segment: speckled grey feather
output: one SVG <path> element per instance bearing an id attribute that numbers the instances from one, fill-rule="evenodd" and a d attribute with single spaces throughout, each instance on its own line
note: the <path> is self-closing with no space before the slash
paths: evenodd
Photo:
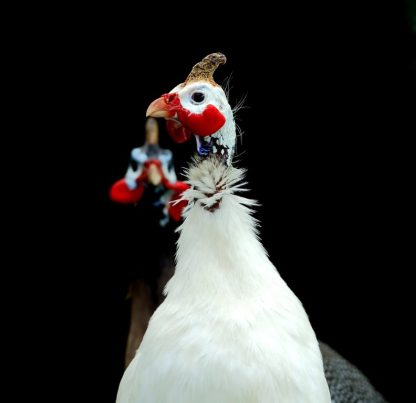
<path id="1" fill-rule="evenodd" d="M 320 342 L 320 347 L 323 357 L 325 375 L 330 389 L 331 397 L 333 403 L 387 403 L 385 399 L 377 392 L 366 377 L 354 366 L 324 343 Z"/>

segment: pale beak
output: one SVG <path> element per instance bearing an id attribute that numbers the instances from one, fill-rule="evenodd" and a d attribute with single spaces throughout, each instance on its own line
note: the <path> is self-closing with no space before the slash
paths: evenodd
<path id="1" fill-rule="evenodd" d="M 151 184 L 155 186 L 157 186 L 161 183 L 162 179 L 162 177 L 159 171 L 155 165 L 150 165 L 147 172 L 148 179 Z"/>
<path id="2" fill-rule="evenodd" d="M 148 108 L 146 112 L 146 117 L 163 118 L 170 118 L 174 117 L 176 112 L 172 110 L 172 106 L 167 103 L 166 102 L 164 97 L 160 97 L 151 103 Z"/>

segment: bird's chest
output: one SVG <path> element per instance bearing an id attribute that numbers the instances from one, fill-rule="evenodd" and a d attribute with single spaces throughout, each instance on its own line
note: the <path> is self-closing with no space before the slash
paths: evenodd
<path id="1" fill-rule="evenodd" d="M 174 396 L 177 392 L 176 401 L 221 402 L 272 402 L 279 395 L 288 402 L 297 402 L 289 395 L 296 389 L 293 385 L 299 377 L 303 378 L 299 368 L 287 359 L 288 350 L 297 346 L 291 346 L 291 339 L 270 316 L 274 315 L 265 313 L 254 316 L 243 312 L 243 307 L 235 307 L 221 314 L 208 311 L 204 313 L 190 310 L 185 315 L 179 314 L 153 318 L 139 354 L 140 364 L 146 369 L 147 375 L 154 373 L 146 382 L 158 379 L 164 379 L 164 384 L 170 391 L 170 396 Z M 156 326 L 160 319 L 163 327 Z M 190 398 L 184 401 L 184 394 Z M 204 400 L 208 395 L 210 400 Z"/>

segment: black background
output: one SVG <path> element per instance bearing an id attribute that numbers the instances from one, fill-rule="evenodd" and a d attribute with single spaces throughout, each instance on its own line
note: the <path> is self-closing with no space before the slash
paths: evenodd
<path id="1" fill-rule="evenodd" d="M 143 143 L 144 112 L 151 101 L 184 80 L 193 64 L 212 51 L 222 51 L 229 60 L 215 75 L 219 84 L 232 73 L 231 105 L 247 95 L 245 106 L 237 116 L 244 135 L 238 146 L 238 165 L 248 168 L 249 195 L 262 203 L 255 214 L 261 223 L 261 238 L 279 272 L 303 302 L 318 336 L 362 369 L 391 402 L 404 401 L 411 386 L 404 381 L 400 361 L 410 353 L 404 338 L 410 331 L 402 319 L 403 309 L 411 300 L 403 289 L 410 267 L 401 260 L 406 241 L 400 226 L 407 220 L 405 212 L 407 158 L 405 154 L 406 117 L 410 108 L 412 49 L 414 45 L 404 4 L 397 2 L 390 5 L 308 5 L 276 6 L 275 12 L 261 6 L 238 6 L 241 16 L 208 4 L 205 15 L 180 5 L 170 8 L 157 5 L 136 11 L 119 9 L 73 10 L 70 18 L 65 13 L 46 28 L 39 25 L 41 38 L 25 38 L 34 52 L 30 60 L 33 70 L 26 78 L 34 87 L 29 100 L 38 108 L 33 120 L 41 135 L 32 140 L 40 151 L 35 185 L 40 214 L 31 204 L 30 215 L 51 235 L 34 250 L 45 268 L 36 273 L 36 281 L 54 285 L 41 293 L 47 310 L 46 321 L 54 330 L 41 337 L 47 350 L 52 346 L 57 355 L 51 364 L 51 374 L 61 359 L 76 363 L 69 383 L 84 386 L 88 401 L 113 402 L 122 370 L 129 306 L 125 300 L 130 270 L 140 262 L 140 237 L 146 237 L 146 229 L 132 219 L 132 209 L 114 205 L 108 200 L 108 188 L 125 173 L 131 148 Z M 161 125 L 161 144 L 174 150 L 177 170 L 187 165 L 195 145 L 174 145 Z"/>

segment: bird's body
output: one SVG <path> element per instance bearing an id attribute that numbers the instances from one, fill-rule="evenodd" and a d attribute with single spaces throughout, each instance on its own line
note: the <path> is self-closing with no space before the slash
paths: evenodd
<path id="1" fill-rule="evenodd" d="M 254 203 L 235 194 L 243 173 L 232 167 L 227 167 L 214 156 L 204 160 L 189 170 L 189 181 L 192 187 L 184 195 L 191 203 L 186 219 L 182 226 L 178 247 L 176 271 L 167 286 L 167 297 L 154 314 L 138 352 L 126 372 L 120 385 L 117 403 L 200 403 L 204 402 L 229 403 L 259 402 L 304 403 L 329 403 L 330 399 L 317 340 L 301 303 L 282 279 L 270 261 L 257 237 L 254 220 L 251 216 L 249 206 Z"/>
<path id="2" fill-rule="evenodd" d="M 213 73 L 218 65 L 226 62 L 223 54 L 211 54 L 194 66 L 186 81 L 152 103 L 147 110 L 148 116 L 168 118 L 167 130 L 176 141 L 185 141 L 193 135 L 197 138 L 198 158 L 188 172 L 189 189 L 182 196 L 188 203 L 187 212 L 178 243 L 176 271 L 166 287 L 167 297 L 154 314 L 135 357 L 123 376 L 116 403 L 331 403 L 318 342 L 301 303 L 284 282 L 269 259 L 257 236 L 255 219 L 250 215 L 250 207 L 255 203 L 236 194 L 242 187 L 243 172 L 232 166 L 236 132 L 233 113 L 223 89 L 213 81 Z"/>
<path id="3" fill-rule="evenodd" d="M 384 397 L 378 392 L 375 389 L 363 373 L 339 354 L 327 345 L 321 342 L 320 347 L 323 358 L 325 373 L 333 403 L 354 403 L 358 402 L 373 403 L 386 403 Z"/>

